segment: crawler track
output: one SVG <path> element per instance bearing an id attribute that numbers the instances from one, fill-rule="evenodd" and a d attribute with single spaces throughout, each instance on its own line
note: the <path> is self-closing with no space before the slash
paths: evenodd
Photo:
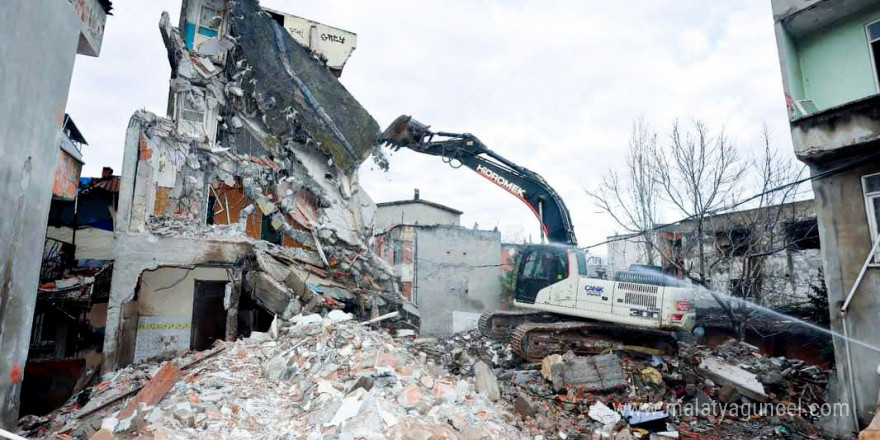
<path id="1" fill-rule="evenodd" d="M 511 348 L 516 355 L 527 361 L 539 361 L 548 355 L 556 353 L 561 354 L 570 350 L 579 355 L 588 355 L 597 354 L 611 350 L 622 350 L 653 354 L 674 354 L 677 350 L 677 341 L 668 333 L 663 331 L 638 327 L 583 320 L 579 321 L 562 320 L 571 318 L 538 311 L 486 311 L 479 317 L 478 328 L 484 336 L 497 339 L 511 338 Z"/>
<path id="2" fill-rule="evenodd" d="M 546 312 L 526 311 L 514 311 L 492 310 L 481 313 L 478 323 L 478 328 L 483 336 L 498 339 L 506 338 L 511 336 L 515 328 L 522 324 L 529 322 L 554 322 L 560 319 Z"/>
<path id="3" fill-rule="evenodd" d="M 515 354 L 527 361 L 539 361 L 550 354 L 560 354 L 570 351 L 580 355 L 592 355 L 612 350 L 620 350 L 654 354 L 674 354 L 677 350 L 677 343 L 671 335 L 662 331 L 610 324 L 573 321 L 573 322 L 539 323 L 524 323 L 514 329 L 511 347 Z"/>

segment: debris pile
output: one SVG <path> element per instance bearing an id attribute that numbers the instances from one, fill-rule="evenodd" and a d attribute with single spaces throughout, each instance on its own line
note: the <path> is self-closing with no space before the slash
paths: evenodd
<path id="1" fill-rule="evenodd" d="M 163 364 L 139 364 L 106 374 L 103 381 L 71 399 L 66 405 L 45 418 L 22 418 L 22 435 L 47 438 L 106 438 L 134 438 L 142 435 L 157 438 L 253 438 L 356 439 L 401 438 L 412 439 L 445 438 L 454 439 L 527 438 L 513 426 L 516 417 L 491 401 L 498 390 L 488 366 L 477 368 L 487 375 L 475 381 L 456 376 L 408 351 L 399 340 L 352 320 L 350 315 L 338 310 L 325 315 L 299 315 L 265 333 L 254 332 L 250 337 L 233 342 L 220 342 L 212 351 L 188 354 Z"/>
<path id="2" fill-rule="evenodd" d="M 367 317 L 365 312 L 369 311 L 372 317 L 397 311 L 403 299 L 399 293 L 383 289 L 391 281 L 391 268 L 371 253 L 357 254 L 346 257 L 345 249 L 333 250 L 327 266 L 323 266 L 317 255 L 299 247 L 286 248 L 258 241 L 253 247 L 253 263 L 246 276 L 249 290 L 254 299 L 268 311 L 285 319 L 289 319 L 300 313 L 306 314 L 333 309 L 356 311 L 362 317 Z"/>
<path id="3" fill-rule="evenodd" d="M 502 400 L 519 416 L 517 427 L 530 435 L 559 436 L 580 435 L 619 439 L 642 438 L 771 438 L 784 435 L 793 438 L 815 438 L 819 432 L 818 422 L 822 413 L 828 372 L 800 360 L 763 356 L 756 347 L 733 339 L 715 348 L 681 343 L 678 356 L 666 357 L 629 352 L 619 352 L 593 356 L 577 356 L 571 353 L 549 355 L 540 363 L 520 363 L 505 354 L 510 352 L 508 342 L 481 337 L 478 330 L 455 335 L 445 340 L 416 339 L 411 348 L 444 365 L 450 372 L 467 377 L 473 375 L 477 364 L 484 362 L 493 368 L 498 378 Z"/>

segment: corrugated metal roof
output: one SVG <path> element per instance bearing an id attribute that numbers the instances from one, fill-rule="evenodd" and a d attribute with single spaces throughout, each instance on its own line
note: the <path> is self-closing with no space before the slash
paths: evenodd
<path id="1" fill-rule="evenodd" d="M 84 194 L 96 189 L 99 189 L 111 192 L 118 193 L 120 189 L 121 176 L 114 176 L 106 178 L 92 178 L 89 184 L 84 188 L 82 190 L 80 194 Z"/>

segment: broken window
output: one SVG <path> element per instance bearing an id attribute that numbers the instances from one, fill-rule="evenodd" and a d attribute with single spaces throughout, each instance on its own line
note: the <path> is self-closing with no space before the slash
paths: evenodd
<path id="1" fill-rule="evenodd" d="M 399 241 L 395 241 L 393 245 L 393 253 L 392 260 L 394 265 L 401 264 L 402 260 L 402 247 L 400 242 Z"/>
<path id="2" fill-rule="evenodd" d="M 211 38 L 218 36 L 222 19 L 222 15 L 219 10 L 203 5 L 201 11 L 199 22 L 198 34 Z"/>
<path id="3" fill-rule="evenodd" d="M 272 224 L 272 217 L 263 214 L 261 224 L 261 239 L 274 244 L 281 245 L 282 243 L 282 233 L 274 228 Z"/>
<path id="4" fill-rule="evenodd" d="M 216 197 L 212 195 L 208 196 L 208 201 L 206 213 L 206 225 L 214 225 L 215 223 L 214 219 L 215 213 Z"/>
<path id="5" fill-rule="evenodd" d="M 800 220 L 789 222 L 785 225 L 786 244 L 793 250 L 797 250 L 820 249 L 820 243 L 817 219 L 813 218 L 812 219 Z"/>
<path id="6" fill-rule="evenodd" d="M 179 95 L 178 101 L 180 104 L 180 117 L 187 121 L 199 123 L 204 123 L 205 114 L 204 109 L 204 98 L 191 93 L 183 93 Z"/>
<path id="7" fill-rule="evenodd" d="M 721 231 L 716 233 L 715 245 L 719 252 L 728 257 L 733 256 L 745 256 L 748 252 L 752 239 L 751 231 L 747 229 L 734 229 L 726 231 Z"/>
<path id="8" fill-rule="evenodd" d="M 865 196 L 865 201 L 870 233 L 872 238 L 871 243 L 876 240 L 880 231 L 880 173 L 871 175 L 862 177 L 863 183 L 863 189 Z M 874 257 L 874 263 L 880 262 L 880 250 Z"/>
<path id="9" fill-rule="evenodd" d="M 880 77 L 880 20 L 867 24 L 866 29 L 868 37 L 872 59 L 874 65 L 875 83 L 877 82 Z M 880 91 L 880 85 L 878 85 L 878 91 Z"/>

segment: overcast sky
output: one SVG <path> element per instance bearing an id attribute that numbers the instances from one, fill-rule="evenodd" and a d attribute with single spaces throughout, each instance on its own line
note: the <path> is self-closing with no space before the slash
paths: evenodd
<path id="1" fill-rule="evenodd" d="M 581 246 L 597 242 L 622 229 L 596 210 L 582 190 L 595 187 L 607 170 L 621 168 L 633 119 L 641 116 L 663 133 L 675 117 L 685 120 L 700 118 L 714 127 L 725 126 L 744 153 L 758 147 L 761 123 L 770 126 L 775 147 L 791 156 L 791 150 L 769 0 L 713 1 L 698 0 L 590 1 L 314 1 L 264 0 L 262 5 L 356 32 L 359 42 L 340 80 L 384 128 L 399 114 L 408 113 L 437 130 L 473 133 L 492 149 L 519 164 L 543 175 L 566 200 Z M 125 132 L 129 117 L 138 107 L 165 115 L 170 69 L 158 29 L 159 14 L 166 9 L 176 24 L 181 0 L 116 0 L 113 16 L 108 18 L 100 58 L 77 57 L 67 108 L 86 138 L 84 177 L 99 175 L 102 165 L 120 171 Z M 539 227 L 530 210 L 515 198 L 467 169 L 453 169 L 435 158 L 404 150 L 391 156 L 391 170 L 383 173 L 367 161 L 359 171 L 362 185 L 376 202 L 411 198 L 415 188 L 420 188 L 422 198 L 463 210 L 462 226 L 500 229 L 506 238 L 538 238 Z"/>

